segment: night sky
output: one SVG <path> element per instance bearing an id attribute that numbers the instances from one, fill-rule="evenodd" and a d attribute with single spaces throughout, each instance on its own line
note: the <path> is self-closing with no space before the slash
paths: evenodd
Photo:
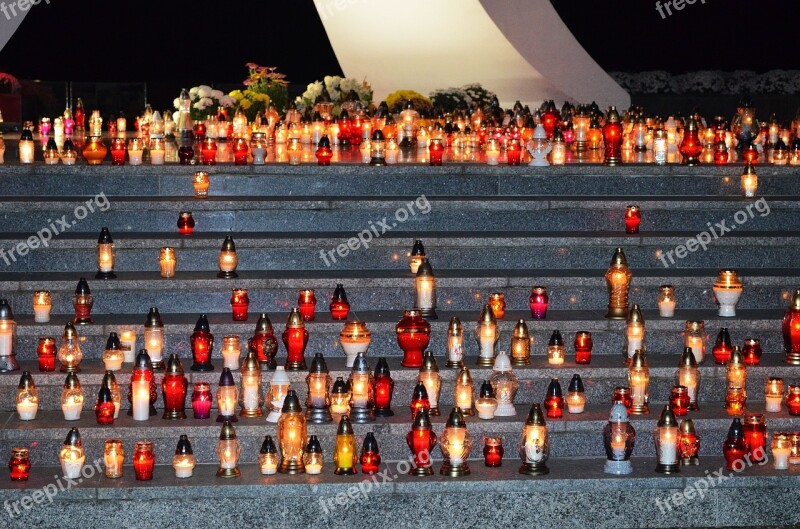
<path id="1" fill-rule="evenodd" d="M 172 100 L 180 87 L 206 83 L 228 88 L 240 83 L 246 75 L 245 63 L 250 61 L 279 68 L 300 91 L 306 84 L 325 75 L 342 74 L 312 0 L 289 0 L 230 2 L 203 0 L 142 0 L 138 2 L 109 2 L 105 0 L 52 0 L 33 7 L 17 33 L 0 53 L 0 69 L 21 78 L 51 81 L 130 81 L 147 83 L 150 98 L 160 106 Z M 559 13 L 586 50 L 608 71 L 636 71 L 662 69 L 677 73 L 702 69 L 747 70 L 800 69 L 796 24 L 800 16 L 799 2 L 771 0 L 698 0 L 662 20 L 652 0 L 607 0 L 599 1 L 551 0 Z M 390 13 L 403 2 L 387 1 L 387 18 L 375 22 L 387 25 L 387 38 L 397 36 Z"/>

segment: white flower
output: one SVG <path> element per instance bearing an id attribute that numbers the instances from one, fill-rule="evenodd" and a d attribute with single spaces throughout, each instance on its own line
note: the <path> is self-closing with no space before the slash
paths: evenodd
<path id="1" fill-rule="evenodd" d="M 236 99 L 231 96 L 227 95 L 222 95 L 224 96 L 219 97 L 219 105 L 223 107 L 229 108 L 235 106 L 236 102 L 237 102 Z"/>
<path id="2" fill-rule="evenodd" d="M 207 98 L 211 96 L 212 92 L 212 90 L 210 86 L 204 85 L 199 85 L 197 95 L 202 98 Z"/>
<path id="3" fill-rule="evenodd" d="M 203 110 L 213 105 L 213 100 L 207 97 L 204 97 L 200 99 L 195 103 L 194 103 L 193 107 L 199 110 Z"/>
<path id="4" fill-rule="evenodd" d="M 175 98 L 173 102 L 174 108 L 176 109 L 180 109 L 180 98 Z"/>
<path id="5" fill-rule="evenodd" d="M 216 90 L 212 90 L 210 97 L 217 100 L 221 99 L 225 94 L 222 91 L 214 89 Z"/>
<path id="6" fill-rule="evenodd" d="M 191 99 L 195 99 L 198 95 L 198 87 L 194 87 L 189 90 L 189 96 Z"/>

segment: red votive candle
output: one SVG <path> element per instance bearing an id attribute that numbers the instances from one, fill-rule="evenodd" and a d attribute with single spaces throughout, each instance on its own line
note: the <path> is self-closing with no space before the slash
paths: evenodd
<path id="1" fill-rule="evenodd" d="M 579 331 L 576 335 L 574 343 L 575 351 L 575 362 L 578 364 L 590 364 L 593 345 L 592 335 L 591 332 L 585 331 Z"/>
<path id="2" fill-rule="evenodd" d="M 687 386 L 672 386 L 669 402 L 670 406 L 675 416 L 685 416 L 688 412 L 690 402 L 690 398 Z"/>
<path id="3" fill-rule="evenodd" d="M 757 365 L 760 363 L 760 359 L 762 352 L 761 344 L 759 339 L 746 338 L 744 342 L 744 346 L 742 351 L 743 361 L 745 365 Z"/>
<path id="4" fill-rule="evenodd" d="M 26 448 L 17 447 L 12 449 L 11 456 L 9 463 L 10 477 L 11 481 L 26 481 L 29 479 L 31 464 L 29 450 Z"/>
<path id="5" fill-rule="evenodd" d="M 502 464 L 502 459 L 504 452 L 502 444 L 502 437 L 486 437 L 483 452 L 486 467 L 500 467 Z"/>
<path id="6" fill-rule="evenodd" d="M 234 143 L 233 151 L 234 153 L 234 165 L 239 166 L 247 165 L 248 155 L 248 149 L 247 140 L 244 138 L 237 138 Z"/>
<path id="7" fill-rule="evenodd" d="M 431 138 L 429 146 L 430 166 L 441 166 L 444 152 L 444 146 L 441 138 Z"/>
<path id="8" fill-rule="evenodd" d="M 641 211 L 638 205 L 628 205 L 626 209 L 625 218 L 626 234 L 638 234 L 641 220 Z"/>
<path id="9" fill-rule="evenodd" d="M 245 321 L 248 319 L 249 299 L 247 289 L 233 289 L 232 293 L 231 304 L 233 321 Z"/>
<path id="10" fill-rule="evenodd" d="M 155 455 L 153 449 L 153 445 L 151 441 L 140 441 L 135 443 L 135 448 L 133 456 L 133 463 L 136 480 L 145 481 L 153 479 L 153 474 L 155 462 Z"/>
<path id="11" fill-rule="evenodd" d="M 313 289 L 307 289 L 299 291 L 298 305 L 299 311 L 304 321 L 314 321 L 315 315 L 316 297 Z"/>
<path id="12" fill-rule="evenodd" d="M 51 337 L 40 337 L 37 350 L 39 369 L 40 372 L 50 372 L 55 370 L 56 360 L 56 350 L 55 339 Z"/>
<path id="13" fill-rule="evenodd" d="M 549 303 L 549 298 L 546 287 L 537 286 L 532 288 L 530 299 L 530 306 L 532 318 L 537 319 L 545 319 Z"/>
<path id="14" fill-rule="evenodd" d="M 179 217 L 177 224 L 179 234 L 186 235 L 192 234 L 195 226 L 195 222 L 193 218 L 192 212 L 184 211 L 186 212 L 180 212 Z"/>
<path id="15" fill-rule="evenodd" d="M 206 419 L 210 418 L 212 399 L 210 384 L 205 382 L 195 382 L 192 395 L 192 407 L 195 420 L 196 419 Z"/>
<path id="16" fill-rule="evenodd" d="M 519 166 L 521 161 L 521 149 L 520 140 L 515 138 L 511 138 L 508 142 L 506 149 L 507 163 L 510 166 Z"/>

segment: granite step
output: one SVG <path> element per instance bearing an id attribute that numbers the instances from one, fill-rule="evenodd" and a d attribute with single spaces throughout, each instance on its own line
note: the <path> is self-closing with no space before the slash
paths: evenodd
<path id="1" fill-rule="evenodd" d="M 98 472 L 57 494 L 51 504 L 43 494 L 30 499 L 30 493 L 56 484 L 57 466 L 33 466 L 29 483 L 0 482 L 0 499 L 12 508 L 5 522 L 9 528 L 76 526 L 101 526 L 111 519 L 120 524 L 145 529 L 164 527 L 164 519 L 181 519 L 186 526 L 206 526 L 211 519 L 218 527 L 253 526 L 268 528 L 348 527 L 364 529 L 382 526 L 398 527 L 467 528 L 488 519 L 533 520 L 541 527 L 678 527 L 783 526 L 800 522 L 796 489 L 796 471 L 776 471 L 769 465 L 748 467 L 731 479 L 719 479 L 710 484 L 707 475 L 725 465 L 720 455 L 702 457 L 700 466 L 682 468 L 678 475 L 655 474 L 656 458 L 633 456 L 633 474 L 621 477 L 602 473 L 604 458 L 550 458 L 550 475 L 534 478 L 517 474 L 519 463 L 515 444 L 507 446 L 502 468 L 487 468 L 479 461 L 470 464 L 472 475 L 458 479 L 437 475 L 441 461 L 437 447 L 434 456 L 436 475 L 422 479 L 405 475 L 406 463 L 385 462 L 379 476 L 335 476 L 332 463 L 326 463 L 321 476 L 260 475 L 256 464 L 241 464 L 242 477 L 235 479 L 215 478 L 216 464 L 198 465 L 193 478 L 177 480 L 170 465 L 171 452 L 158 457 L 153 481 L 135 481 L 131 464 L 126 464 L 123 478 L 109 481 Z M 28 497 L 17 516 L 14 503 Z M 637 447 L 651 442 L 643 435 Z"/>
<path id="2" fill-rule="evenodd" d="M 562 197 L 552 201 L 547 196 L 533 197 L 509 196 L 499 198 L 487 196 L 469 200 L 451 196 L 407 196 L 393 198 L 355 196 L 345 200 L 299 196 L 281 200 L 250 197 L 219 197 L 209 202 L 178 197 L 148 198 L 107 196 L 103 199 L 82 198 L 71 201 L 31 196 L 6 201 L 0 212 L 0 220 L 6 231 L 35 233 L 49 226 L 58 230 L 82 233 L 98 232 L 103 225 L 118 233 L 149 231 L 175 233 L 179 211 L 193 211 L 198 231 L 269 232 L 351 231 L 403 229 L 409 231 L 483 230 L 538 231 L 550 230 L 587 232 L 610 231 L 624 233 L 625 205 L 636 202 L 642 209 L 642 232 L 676 231 L 707 231 L 717 222 L 751 231 L 777 231 L 789 234 L 797 224 L 797 204 L 790 196 L 768 195 L 756 199 L 698 200 L 694 197 L 647 197 L 636 196 L 615 200 L 611 196 L 589 201 L 581 197 Z"/>
<path id="3" fill-rule="evenodd" d="M 9 164 L 0 167 L 4 184 L 3 194 L 9 196 L 93 196 L 97 194 L 137 196 L 189 196 L 193 194 L 192 177 L 195 170 L 207 170 L 211 176 L 210 195 L 215 196 L 339 196 L 364 195 L 393 196 L 448 195 L 473 196 L 508 195 L 564 196 L 564 182 L 569 182 L 571 195 L 600 196 L 685 195 L 688 184 L 696 196 L 740 196 L 741 165 L 688 167 L 672 164 L 664 166 L 633 164 L 616 167 L 612 170 L 597 164 L 573 165 L 543 168 L 498 166 L 493 168 L 482 164 L 454 164 L 438 167 L 416 164 L 407 164 L 378 168 L 357 164 L 346 164 L 324 167 L 308 164 L 293 166 L 282 164 L 237 167 L 228 165 L 205 167 L 180 165 L 124 167 L 78 165 L 74 167 Z M 771 195 L 800 195 L 800 182 L 796 177 L 796 168 L 758 165 L 759 191 Z"/>
<path id="4" fill-rule="evenodd" d="M 214 448 L 218 440 L 220 423 L 215 422 L 216 413 L 204 420 L 189 418 L 181 420 L 161 419 L 160 414 L 145 421 L 135 421 L 123 411 L 113 425 L 102 426 L 97 424 L 93 414 L 85 412 L 78 421 L 65 421 L 60 411 L 40 412 L 34 421 L 21 421 L 13 414 L 1 419 L 6 427 L 0 434 L 0 451 L 7 453 L 15 446 L 29 446 L 33 465 L 58 465 L 58 453 L 70 428 L 76 427 L 80 430 L 88 461 L 100 456 L 105 438 L 123 439 L 129 462 L 134 441 L 145 439 L 153 441 L 157 460 L 170 462 L 179 436 L 184 433 L 191 439 L 198 462 L 207 463 L 218 461 Z M 589 405 L 583 414 L 565 414 L 563 418 L 547 420 L 552 457 L 603 457 L 602 430 L 608 420 L 610 404 Z M 367 432 L 374 431 L 382 456 L 389 461 L 405 459 L 408 453 L 405 437 L 412 424 L 410 409 L 395 407 L 395 416 L 381 419 L 369 424 L 353 424 L 358 448 Z M 489 435 L 501 436 L 508 455 L 512 455 L 520 437 L 530 404 L 520 401 L 517 405 L 517 415 L 485 421 L 475 417 L 467 418 L 467 426 L 477 446 L 472 449 L 471 460 L 481 459 L 482 437 Z M 722 402 L 688 414 L 693 421 L 701 440 L 701 457 L 717 455 L 733 419 L 725 411 Z M 261 418 L 241 418 L 235 424 L 238 439 L 242 446 L 241 463 L 257 462 L 258 451 L 265 435 L 276 437 L 276 425 Z M 631 422 L 639 435 L 635 451 L 637 456 L 655 456 L 655 449 L 650 434 L 654 429 L 664 403 L 652 402 L 650 414 L 631 417 Z M 308 424 L 309 435 L 317 435 L 327 459 L 332 458 L 337 425 L 335 420 L 329 424 Z M 766 414 L 768 432 L 795 430 L 800 422 L 785 411 Z M 440 436 L 450 410 L 447 405 L 440 416 L 432 417 L 433 429 Z M 437 448 L 433 458 L 442 461 Z M 757 406 L 754 411 L 763 412 L 763 406 Z"/>
<path id="5" fill-rule="evenodd" d="M 646 320 L 646 344 L 650 355 L 677 355 L 684 347 L 683 333 L 686 320 L 701 320 L 705 322 L 709 352 L 719 328 L 728 327 L 735 344 L 743 344 L 744 338 L 760 338 L 765 353 L 783 351 L 783 342 L 780 325 L 783 310 L 742 310 L 736 318 L 720 318 L 711 310 L 678 309 L 674 318 L 659 318 L 656 311 L 645 308 L 643 312 Z M 508 352 L 513 329 L 518 319 L 525 319 L 532 339 L 532 355 L 543 355 L 553 330 L 560 329 L 570 356 L 575 333 L 579 331 L 592 331 L 594 345 L 593 355 L 621 356 L 625 348 L 625 321 L 604 319 L 605 312 L 579 311 L 549 311 L 546 320 L 531 320 L 529 311 L 509 311 L 499 323 L 500 337 L 497 348 Z M 142 328 L 147 313 L 94 315 L 92 325 L 77 326 L 85 359 L 100 359 L 109 333 L 130 329 L 136 332 L 142 347 Z M 370 357 L 399 357 L 404 354 L 397 344 L 395 328 L 403 315 L 400 311 L 359 311 L 354 314 L 366 322 L 372 335 Z M 53 315 L 49 324 L 36 324 L 30 315 L 17 316 L 17 357 L 23 360 L 35 360 L 38 340 L 41 336 L 61 337 L 65 323 L 72 320 L 72 315 Z M 339 335 L 344 322 L 332 321 L 329 314 L 317 313 L 315 321 L 306 323 L 310 337 L 305 354 L 310 357 L 319 352 L 330 358 L 343 357 L 344 353 L 339 344 Z M 479 313 L 477 309 L 473 312 L 440 312 L 438 320 L 429 320 L 432 328 L 429 349 L 443 356 L 446 350 L 447 328 L 451 317 L 458 316 L 464 325 L 464 342 L 467 355 L 478 355 L 478 347 L 473 336 Z M 189 357 L 189 337 L 193 331 L 199 312 L 176 314 L 161 311 L 165 326 L 165 351 L 178 353 L 183 357 Z M 250 312 L 249 322 L 233 322 L 230 314 L 208 314 L 212 332 L 220 339 L 225 335 L 238 334 L 243 345 L 253 334 L 258 314 Z M 277 338 L 284 331 L 287 313 L 286 308 L 269 313 Z M 285 348 L 280 344 L 277 358 L 285 358 Z"/>
<path id="6" fill-rule="evenodd" d="M 48 290 L 52 293 L 55 313 L 72 314 L 71 299 L 80 277 L 86 277 L 94 297 L 93 312 L 97 314 L 144 313 L 153 305 L 168 313 L 229 312 L 232 288 L 248 288 L 252 312 L 286 310 L 297 304 L 298 290 L 312 288 L 317 293 L 317 311 L 326 312 L 335 284 L 344 284 L 352 310 L 402 311 L 415 305 L 414 278 L 407 269 L 388 270 L 300 271 L 289 270 L 262 272 L 242 270 L 237 279 L 218 279 L 215 272 L 178 272 L 175 278 L 164 279 L 156 272 L 118 272 L 117 279 L 105 280 L 94 279 L 95 272 L 9 273 L 0 275 L 0 295 L 6 296 L 19 315 L 31 314 L 33 291 Z M 479 311 L 491 292 L 504 292 L 508 310 L 523 310 L 529 306 L 530 288 L 536 284 L 548 287 L 551 309 L 607 311 L 608 295 L 604 277 L 605 270 L 568 270 L 546 269 L 504 270 L 444 270 L 436 267 L 437 287 L 437 305 L 440 310 Z M 714 310 L 717 306 L 712 289 L 718 269 L 634 269 L 629 301 L 644 307 L 656 307 L 659 287 L 664 284 L 674 284 L 679 308 Z M 796 269 L 739 268 L 739 274 L 744 284 L 743 294 L 737 306 L 741 309 L 784 309 L 800 281 Z"/>
<path id="7" fill-rule="evenodd" d="M 406 270 L 413 239 L 422 239 L 435 270 L 482 269 L 486 270 L 544 268 L 573 269 L 606 269 L 616 247 L 624 247 L 630 266 L 636 270 L 675 268 L 751 268 L 762 266 L 792 269 L 800 257 L 800 240 L 796 230 L 789 232 L 740 231 L 711 241 L 704 251 L 694 239 L 698 233 L 687 231 L 652 232 L 626 236 L 619 231 L 587 232 L 531 232 L 497 231 L 471 232 L 459 230 L 455 231 L 390 232 L 371 241 L 363 234 L 364 243 L 357 239 L 358 232 L 321 232 L 233 233 L 242 270 Z M 185 271 L 216 271 L 218 254 L 227 232 L 202 232 L 187 236 L 171 232 L 145 234 L 111 231 L 116 250 L 115 270 L 128 272 L 158 270 L 159 251 L 164 245 L 176 248 L 179 274 Z M 47 242 L 46 248 L 36 240 L 37 247 L 22 254 L 16 247 L 31 237 L 31 232 L 0 233 L 0 265 L 4 272 L 54 272 L 74 270 L 92 270 L 96 265 L 98 231 L 90 233 L 65 233 Z M 680 250 L 688 244 L 693 251 Z"/>
<path id="8" fill-rule="evenodd" d="M 627 369 L 624 364 L 622 355 L 596 355 L 590 365 L 576 365 L 570 348 L 568 359 L 563 366 L 548 365 L 543 349 L 534 355 L 530 365 L 512 368 L 520 383 L 516 399 L 518 403 L 542 401 L 551 378 L 558 378 L 565 393 L 573 374 L 579 374 L 584 382 L 588 403 L 599 404 L 610 403 L 615 386 L 627 386 Z M 758 366 L 749 366 L 747 370 L 748 388 L 748 402 L 751 409 L 764 411 L 764 386 L 768 377 L 782 377 L 786 385 L 796 382 L 800 376 L 800 367 L 783 364 L 783 354 L 765 352 Z M 648 361 L 651 379 L 650 386 L 650 397 L 653 402 L 666 402 L 673 387 L 679 362 L 679 354 L 649 354 Z M 66 374 L 59 372 L 40 372 L 35 361 L 23 360 L 20 367 L 31 373 L 39 393 L 41 411 L 61 411 L 60 398 Z M 715 365 L 710 355 L 700 367 L 701 379 L 699 398 L 701 409 L 723 407 L 726 383 L 725 366 Z M 394 407 L 407 409 L 419 370 L 401 367 L 401 357 L 391 356 L 387 358 L 394 382 Z M 93 406 L 104 375 L 103 363 L 96 359 L 85 359 L 81 365 L 81 372 L 77 374 L 85 394 L 84 411 L 93 416 Z M 179 351 L 190 387 L 196 382 L 208 382 L 216 392 L 223 362 L 218 353 L 212 358 L 213 372 L 196 372 L 189 370 L 192 362 L 190 351 Z M 447 368 L 444 355 L 437 355 L 442 381 L 442 388 L 439 400 L 440 406 L 446 407 L 454 404 L 453 392 L 459 369 Z M 0 375 L 0 410 L 13 412 L 20 372 Z M 490 378 L 493 370 L 476 365 L 477 357 L 470 355 L 465 360 L 474 382 L 476 396 L 482 381 Z M 332 379 L 341 377 L 347 380 L 352 369 L 345 367 L 344 357 L 325 355 Z M 306 377 L 308 371 L 288 373 L 292 385 L 304 403 L 307 394 Z M 124 388 L 122 408 L 128 410 L 127 391 L 133 364 L 127 363 L 115 375 L 119 384 Z M 273 372 L 264 370 L 262 386 L 265 395 Z M 372 368 L 376 361 L 373 350 L 367 358 Z M 163 408 L 163 400 L 159 389 L 158 406 Z M 238 371 L 233 372 L 238 385 L 240 378 Z M 162 372 L 156 374 L 157 382 L 161 379 Z M 283 365 L 284 359 L 278 358 L 278 364 Z"/>

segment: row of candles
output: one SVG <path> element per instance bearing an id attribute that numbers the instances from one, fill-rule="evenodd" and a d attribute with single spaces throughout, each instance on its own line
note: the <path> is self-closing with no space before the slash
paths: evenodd
<path id="1" fill-rule="evenodd" d="M 277 428 L 278 447 L 270 435 L 266 435 L 259 451 L 258 466 L 261 474 L 322 474 L 325 458 L 317 435 L 308 435 L 307 421 L 295 392 L 291 389 L 285 398 Z M 440 437 L 434 432 L 428 411 L 420 410 L 414 417 L 406 439 L 413 461 L 407 474 L 413 476 L 428 476 L 434 474 L 432 453 L 438 442 L 443 459 L 440 474 L 456 478 L 470 474 L 469 461 L 473 443 L 462 408 L 453 407 Z M 665 405 L 653 433 L 658 462 L 654 471 L 665 474 L 678 473 L 683 465 L 699 465 L 700 438 L 691 419 L 685 419 L 679 424 L 669 407 Z M 727 470 L 742 471 L 747 463 L 761 463 L 767 460 L 767 427 L 763 414 L 748 414 L 744 421 L 734 418 L 722 446 Z M 359 455 L 352 422 L 346 414 L 339 419 L 334 448 L 333 461 L 336 475 L 355 475 L 359 466 L 364 474 L 371 475 L 380 471 L 381 458 L 376 438 L 371 431 L 366 434 Z M 533 403 L 527 416 L 518 446 L 520 462 L 519 473 L 532 476 L 547 475 L 549 471 L 550 440 L 546 421 L 540 404 Z M 604 471 L 611 474 L 628 474 L 632 472 L 631 458 L 637 435 L 623 404 L 614 403 L 611 409 L 609 420 L 603 429 L 603 441 L 607 458 Z M 239 465 L 241 450 L 234 425 L 226 419 L 222 425 L 216 449 L 219 465 L 216 476 L 228 478 L 241 476 Z M 86 455 L 78 428 L 71 428 L 58 455 L 62 470 L 67 479 L 80 479 L 86 459 Z M 790 464 L 800 464 L 800 432 L 774 432 L 771 444 L 774 469 L 787 470 Z M 136 480 L 153 480 L 156 459 L 152 441 L 136 441 L 132 459 Z M 103 457 L 105 478 L 114 479 L 123 477 L 125 454 L 122 439 L 110 439 L 105 442 Z M 188 436 L 181 434 L 172 462 L 176 478 L 191 478 L 197 462 Z M 13 448 L 9 465 L 11 481 L 27 481 L 32 467 L 28 448 Z M 501 467 L 504 454 L 501 436 L 484 437 L 484 464 L 488 467 Z"/>

